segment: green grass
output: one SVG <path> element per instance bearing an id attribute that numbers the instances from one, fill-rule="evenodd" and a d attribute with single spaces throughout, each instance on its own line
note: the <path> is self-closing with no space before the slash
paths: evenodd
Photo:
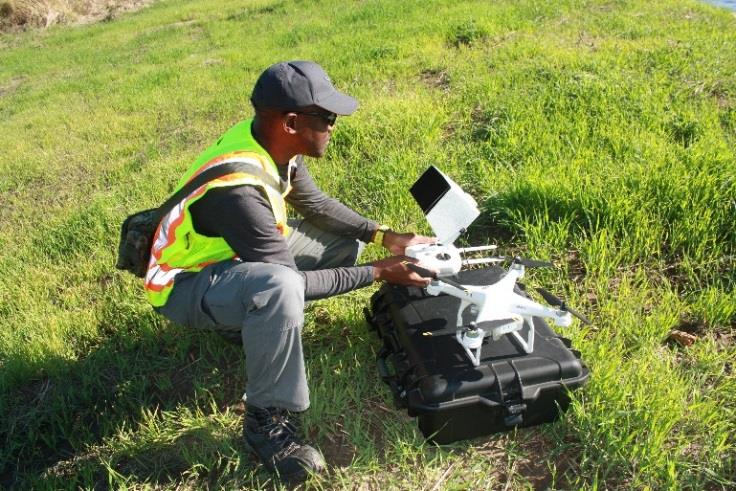
<path id="1" fill-rule="evenodd" d="M 284 59 L 314 59 L 323 64 L 338 86 L 362 101 L 357 114 L 339 120 L 327 157 L 308 165 L 323 188 L 366 215 L 398 228 L 429 231 L 406 189 L 429 164 L 437 164 L 477 198 L 484 212 L 468 235 L 473 244 L 496 242 L 506 251 L 556 260 L 559 269 L 532 273 L 529 282 L 559 292 L 593 320 L 593 326 L 563 328 L 592 371 L 589 384 L 574 394 L 570 411 L 555 424 L 438 448 L 424 442 L 413 421 L 393 405 L 373 366 L 378 343 L 361 317 L 372 289 L 313 304 L 308 310 L 304 338 L 312 397 L 305 428 L 332 464 L 331 472 L 307 487 L 359 489 L 729 489 L 736 486 L 736 291 L 736 35 L 736 16 L 695 1 L 356 1 L 163 1 L 108 23 L 0 36 L 0 135 L 0 400 L 0 488 L 273 488 L 270 477 L 244 450 L 239 438 L 245 366 L 239 349 L 213 335 L 189 332 L 157 316 L 145 302 L 140 281 L 113 269 L 119 224 L 128 213 L 161 203 L 192 159 L 231 124 L 250 115 L 249 92 L 262 68 Z M 686 349 L 665 341 L 673 327 L 697 334 L 697 342 Z M 381 254 L 369 246 L 368 259 Z"/>

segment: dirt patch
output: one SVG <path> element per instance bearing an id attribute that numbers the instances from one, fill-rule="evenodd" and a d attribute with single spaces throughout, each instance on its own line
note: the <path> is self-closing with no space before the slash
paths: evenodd
<path id="1" fill-rule="evenodd" d="M 337 468 L 346 468 L 350 466 L 358 453 L 358 449 L 353 442 L 353 436 L 344 428 L 344 419 L 339 419 L 325 435 L 319 438 L 317 428 L 313 429 L 308 436 L 309 440 L 317 443 L 330 467 Z M 381 401 L 370 399 L 364 399 L 359 408 L 354 408 L 355 413 L 361 412 L 361 420 L 365 422 L 365 431 L 380 454 L 387 445 L 383 421 L 388 417 L 393 418 L 400 417 L 397 411 L 386 407 Z"/>
<path id="2" fill-rule="evenodd" d="M 736 317 L 730 319 L 730 325 L 723 325 L 719 324 L 713 325 L 705 320 L 688 313 L 681 315 L 679 323 L 673 328 L 697 336 L 704 336 L 709 335 L 713 336 L 715 341 L 722 344 L 729 344 L 733 342 L 734 336 L 736 336 Z"/>
<path id="3" fill-rule="evenodd" d="M 94 489 L 104 489 L 107 482 L 105 469 L 98 463 L 102 457 L 100 450 L 95 448 L 89 451 L 74 456 L 67 460 L 61 460 L 47 469 L 41 476 L 44 480 L 56 478 L 58 479 L 73 480 L 79 474 L 81 469 L 86 468 L 97 468 L 100 470 L 95 475 L 95 482 Z"/>
<path id="4" fill-rule="evenodd" d="M 458 132 L 459 127 L 460 127 L 455 118 L 451 118 L 450 122 L 444 126 L 442 133 L 442 140 L 449 140 L 453 138 Z"/>
<path id="5" fill-rule="evenodd" d="M 730 330 L 724 330 L 722 331 L 718 330 L 713 334 L 715 343 L 722 349 L 725 349 L 733 346 L 736 341 L 736 326 L 732 325 Z M 730 374 L 731 365 L 727 363 L 723 370 L 727 370 Z"/>
<path id="6" fill-rule="evenodd" d="M 597 38 L 585 31 L 580 31 L 576 43 L 577 47 L 586 47 L 595 52 L 598 48 L 598 43 Z"/>
<path id="7" fill-rule="evenodd" d="M 587 273 L 587 270 L 578 250 L 567 250 L 567 254 L 565 258 L 565 262 L 568 268 L 568 276 L 570 280 L 577 283 L 583 281 Z"/>
<path id="8" fill-rule="evenodd" d="M 7 95 L 15 91 L 24 81 L 26 77 L 13 77 L 8 81 L 4 84 L 0 86 L 0 97 Z"/>
<path id="9" fill-rule="evenodd" d="M 446 93 L 450 91 L 450 82 L 451 82 L 449 74 L 445 70 L 439 69 L 426 69 L 421 72 L 421 79 L 424 84 L 430 87 L 439 89 Z"/>
<path id="10" fill-rule="evenodd" d="M 78 25 L 113 20 L 121 13 L 137 10 L 151 3 L 154 0 L 0 0 L 0 31 L 13 32 L 22 31 L 30 29 L 44 29 L 57 24 Z"/>
<path id="11" fill-rule="evenodd" d="M 706 329 L 706 322 L 702 319 L 696 318 L 691 315 L 687 314 L 683 314 L 680 318 L 679 324 L 674 328 L 679 331 L 694 335 L 700 335 L 704 333 Z"/>
<path id="12" fill-rule="evenodd" d="M 555 451 L 554 444 L 535 431 L 531 431 L 528 439 L 522 443 L 521 447 L 524 451 L 525 457 L 519 459 L 515 462 L 516 472 L 522 477 L 529 482 L 534 490 L 544 490 L 549 489 L 554 485 L 554 489 L 569 489 L 564 478 L 565 473 L 574 467 L 576 457 L 570 449 L 561 453 Z M 555 471 L 553 476 L 551 469 Z"/>
<path id="13" fill-rule="evenodd" d="M 672 327 L 667 337 L 665 338 L 664 343 L 670 346 L 678 346 L 681 348 L 685 348 L 697 342 L 701 342 L 704 340 L 712 340 L 719 350 L 730 349 L 736 340 L 736 317 L 731 319 L 729 325 L 717 324 L 711 324 L 707 320 L 699 318 L 689 313 L 682 313 L 678 323 Z M 725 370 L 730 372 L 731 366 L 726 366 Z"/>
<path id="14" fill-rule="evenodd" d="M 350 435 L 343 428 L 342 423 L 338 422 L 335 426 L 334 430 L 327 434 L 325 438 L 321 439 L 319 446 L 326 460 L 330 466 L 335 467 L 346 468 L 350 466 L 357 452 L 356 447 L 352 444 Z M 313 441 L 315 435 L 310 439 Z"/>
<path id="15" fill-rule="evenodd" d="M 406 422 L 413 422 L 413 418 L 409 417 L 404 411 L 390 408 L 384 405 L 381 401 L 369 399 L 363 399 L 363 406 L 364 416 L 370 415 L 370 422 L 368 432 L 377 449 L 382 449 L 387 446 L 384 429 L 384 420 L 387 418 L 402 419 Z"/>

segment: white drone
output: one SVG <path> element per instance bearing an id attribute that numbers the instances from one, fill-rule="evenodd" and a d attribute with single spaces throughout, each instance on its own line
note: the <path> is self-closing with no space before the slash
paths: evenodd
<path id="1" fill-rule="evenodd" d="M 458 273 L 463 266 L 508 261 L 503 257 L 463 259 L 464 254 L 497 249 L 494 245 L 465 248 L 457 248 L 452 244 L 480 214 L 475 201 L 447 176 L 434 167 L 430 167 L 411 188 L 411 193 L 422 208 L 439 241 L 437 244 L 422 244 L 408 247 L 405 254 L 418 260 L 418 264 L 408 264 L 409 268 L 433 281 L 426 288 L 427 293 L 434 296 L 444 293 L 459 298 L 461 302 L 457 318 L 456 339 L 464 349 L 474 366 L 480 365 L 482 344 L 485 337 L 489 336 L 495 341 L 507 334 L 512 335 L 526 353 L 532 353 L 534 346 L 534 328 L 533 317 L 542 317 L 550 319 L 558 326 L 570 326 L 573 315 L 588 324 L 588 319 L 565 305 L 564 301 L 542 288 L 536 289 L 552 307 L 544 306 L 517 292 L 517 285 L 523 289 L 523 285 L 516 282 L 524 276 L 526 267 L 551 267 L 552 263 L 515 257 L 511 261 L 508 271 L 495 283 L 482 286 L 463 285 L 447 278 Z M 463 314 L 467 309 L 475 319 L 466 324 L 463 319 Z M 525 340 L 520 333 L 526 323 L 528 328 Z"/>

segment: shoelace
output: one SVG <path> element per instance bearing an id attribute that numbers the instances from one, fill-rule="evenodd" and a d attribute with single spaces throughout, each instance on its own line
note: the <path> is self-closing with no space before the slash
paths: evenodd
<path id="1" fill-rule="evenodd" d="M 296 426 L 287 419 L 288 413 L 278 413 L 271 416 L 269 424 L 265 425 L 264 429 L 277 445 L 281 447 L 274 457 L 283 457 L 288 455 L 300 447 L 296 439 L 297 430 Z"/>

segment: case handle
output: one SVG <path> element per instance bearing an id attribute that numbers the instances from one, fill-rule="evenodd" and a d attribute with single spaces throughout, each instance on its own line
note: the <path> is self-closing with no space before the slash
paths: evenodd
<path id="1" fill-rule="evenodd" d="M 406 392 L 400 384 L 396 375 L 391 373 L 388 364 L 388 359 L 391 354 L 390 350 L 384 346 L 379 352 L 377 356 L 377 366 L 380 377 L 389 386 L 394 397 L 394 402 L 397 407 L 400 408 L 406 407 Z"/>

